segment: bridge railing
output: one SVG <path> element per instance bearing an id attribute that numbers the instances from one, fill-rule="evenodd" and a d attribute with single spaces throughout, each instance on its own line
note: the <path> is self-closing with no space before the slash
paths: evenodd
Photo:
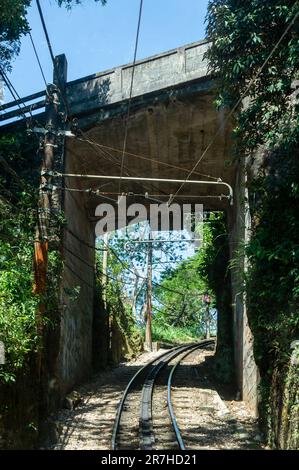
<path id="1" fill-rule="evenodd" d="M 14 120 L 14 118 L 24 117 L 24 115 L 28 114 L 33 113 L 37 110 L 45 107 L 46 99 L 46 91 L 44 90 L 37 93 L 32 94 L 17 100 L 7 103 L 0 105 L 0 122 L 5 122 Z M 43 98 L 40 101 L 39 98 Z"/>
<path id="2" fill-rule="evenodd" d="M 129 64 L 71 81 L 66 84 L 66 96 L 72 112 L 75 115 L 127 100 L 130 95 L 131 82 L 134 67 L 134 80 L 132 94 L 133 98 L 164 89 L 168 89 L 182 84 L 203 78 L 208 76 L 208 69 L 205 54 L 210 44 L 204 40 L 137 61 L 134 66 Z M 45 90 L 0 106 L 0 126 L 13 122 L 27 113 L 35 114 L 37 110 L 45 107 L 45 100 L 46 92 Z"/>

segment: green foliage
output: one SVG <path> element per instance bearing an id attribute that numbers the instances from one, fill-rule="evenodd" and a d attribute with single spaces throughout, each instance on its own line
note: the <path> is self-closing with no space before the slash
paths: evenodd
<path id="1" fill-rule="evenodd" d="M 247 276 L 247 287 L 251 325 L 255 334 L 255 356 L 263 375 L 271 374 L 276 361 L 283 363 L 287 362 L 290 352 L 290 341 L 296 338 L 299 333 L 298 301 L 299 297 L 298 283 L 299 277 L 299 245 L 298 192 L 290 190 L 292 183 L 295 187 L 299 181 L 299 170 L 298 161 L 292 157 L 299 149 L 286 145 L 284 157 L 285 172 L 281 172 L 281 148 L 271 155 L 271 171 L 267 177 L 263 179 L 263 192 L 254 209 L 256 221 L 256 226 L 250 243 L 246 249 L 250 264 L 250 268 Z"/>
<path id="2" fill-rule="evenodd" d="M 0 138 L 0 292 L 0 340 L 5 344 L 6 360 L 5 365 L 0 366 L 0 381 L 6 382 L 15 380 L 16 375 L 27 363 L 31 355 L 41 348 L 41 338 L 38 332 L 36 316 L 40 302 L 44 302 L 47 306 L 47 311 L 41 320 L 41 325 L 52 324 L 51 312 L 57 310 L 61 265 L 61 258 L 55 250 L 50 249 L 49 253 L 47 281 L 48 285 L 48 290 L 44 299 L 33 294 L 33 244 L 36 222 L 36 213 L 38 190 L 38 169 L 35 143 L 25 134 L 5 135 Z"/>
<path id="3" fill-rule="evenodd" d="M 129 266 L 122 256 L 124 251 L 123 240 L 111 240 L 113 246 L 109 250 L 107 269 L 107 276 L 103 275 L 102 270 L 103 259 L 102 252 L 97 252 L 97 280 L 98 298 L 102 300 L 101 305 L 98 312 L 96 313 L 100 330 L 105 332 L 106 338 L 102 339 L 105 344 L 101 353 L 106 357 L 106 363 L 118 364 L 121 359 L 134 356 L 141 351 L 142 345 L 142 338 L 139 330 L 136 325 L 131 302 L 125 292 L 124 286 L 129 286 L 123 282 L 126 277 L 126 271 Z M 95 348 L 99 348 L 97 337 Z M 105 302 L 102 301 L 105 296 Z"/>
<path id="4" fill-rule="evenodd" d="M 128 305 L 132 310 L 133 316 L 140 322 L 142 322 L 142 314 L 146 301 L 146 282 L 149 245 L 147 242 L 149 235 L 149 228 L 148 224 L 141 223 L 124 230 L 118 231 L 109 237 L 109 253 L 108 274 L 113 278 L 118 280 L 121 289 L 122 295 Z M 167 236 L 170 240 L 178 237 L 169 231 L 166 236 L 164 233 L 155 234 L 155 240 L 152 246 L 153 285 L 158 282 L 157 275 L 155 268 L 160 262 L 164 260 L 163 269 L 164 273 L 171 271 L 171 266 L 180 261 L 182 256 L 179 250 L 181 243 L 164 243 L 159 241 Z M 141 241 L 134 244 L 133 239 Z"/>
<path id="5" fill-rule="evenodd" d="M 9 69 L 12 59 L 19 53 L 20 47 L 20 40 L 21 36 L 28 33 L 29 27 L 26 17 L 28 8 L 30 6 L 31 0 L 1 0 L 0 19 L 0 64 L 2 68 Z"/>
<path id="6" fill-rule="evenodd" d="M 216 274 L 217 270 L 217 265 L 220 256 L 222 262 L 222 251 L 226 238 L 226 233 L 224 220 L 221 215 L 214 214 L 210 214 L 210 218 L 205 221 L 203 228 L 203 244 L 193 256 L 188 259 L 183 261 L 174 269 L 166 272 L 162 277 L 160 285 L 154 288 L 154 296 L 156 303 L 154 310 L 157 312 L 154 316 L 154 323 L 157 327 L 157 331 L 161 331 L 164 337 L 163 327 L 170 336 L 174 327 L 178 328 L 178 336 L 180 336 L 179 330 L 182 329 L 184 335 L 191 337 L 203 337 L 206 332 L 206 309 L 203 303 L 202 298 L 203 294 L 207 292 L 212 296 L 212 302 L 210 310 L 211 328 L 211 333 L 216 334 L 216 318 L 211 313 L 217 302 L 216 296 L 216 292 L 219 281 Z"/>
<path id="7" fill-rule="evenodd" d="M 111 346 L 110 357 L 113 364 L 118 364 L 120 360 L 124 358 L 128 359 L 137 355 L 142 349 L 142 339 L 139 328 L 136 325 L 132 310 L 122 295 L 121 286 L 117 283 L 113 282 L 109 282 L 106 290 L 107 300 L 107 308 L 109 315 L 109 320 L 111 327 Z"/>
<path id="8" fill-rule="evenodd" d="M 28 246 L 28 243 L 20 242 L 16 247 L 8 243 L 0 243 L 0 250 L 1 269 L 0 274 L 0 339 L 5 345 L 6 362 L 5 366 L 0 366 L 0 380 L 8 381 L 13 380 L 15 371 L 23 366 L 25 359 L 29 353 L 36 350 L 38 344 L 38 340 L 35 317 L 38 304 L 38 299 L 32 295 L 32 274 L 31 269 L 33 253 L 32 246 Z"/>
<path id="9" fill-rule="evenodd" d="M 147 268 L 149 244 L 145 242 L 133 243 L 132 239 L 147 240 L 149 235 L 149 226 L 143 223 L 115 233 L 109 236 L 109 252 L 107 269 L 106 292 L 109 313 L 113 324 L 121 335 L 120 342 L 126 345 L 128 351 L 140 351 L 141 328 L 145 321 L 144 314 L 146 304 Z M 171 265 L 181 260 L 181 254 L 177 243 L 163 243 L 158 240 L 166 238 L 165 232 L 155 236 L 152 252 L 153 274 L 153 290 L 155 296 L 155 286 L 158 285 L 157 273 L 154 268 L 161 262 L 161 258 L 168 259 L 168 263 L 162 265 L 164 269 L 164 273 L 171 272 Z M 170 325 L 164 337 L 165 341 L 178 341 L 184 338 L 189 341 L 195 333 L 195 328 L 175 328 Z M 154 338 L 158 335 L 159 327 L 155 319 L 153 330 Z M 100 253 L 98 257 L 99 275 L 101 279 L 102 257 Z M 167 233 L 168 239 L 177 238 L 177 234 Z M 98 246 L 103 246 L 100 241 Z M 106 278 L 102 276 L 102 281 Z"/>
<path id="10" fill-rule="evenodd" d="M 64 6 L 64 5 L 69 9 L 73 7 L 74 5 L 78 5 L 84 3 L 84 0 L 57 0 L 59 6 Z M 107 2 L 107 0 L 94 0 L 95 2 L 99 2 L 103 5 L 105 5 Z"/>
<path id="11" fill-rule="evenodd" d="M 20 151 L 22 136 L 18 134 L 16 137 L 5 136 L 0 139 L 0 148 L 1 168 L 0 185 L 1 194 L 0 200 L 0 340 L 4 343 L 6 352 L 6 364 L 0 368 L 0 379 L 5 381 L 14 380 L 16 370 L 20 369 L 24 364 L 25 359 L 31 351 L 36 351 L 38 344 L 38 339 L 35 316 L 38 304 L 38 298 L 32 295 L 32 285 L 33 281 L 32 272 L 33 248 L 32 238 L 35 219 L 32 209 L 36 203 L 36 192 L 33 187 L 20 177 L 20 166 L 24 157 Z M 24 138 L 24 148 L 29 145 Z M 25 173 L 29 170 L 26 168 Z"/>
<path id="12" fill-rule="evenodd" d="M 153 341 L 158 341 L 173 344 L 177 344 L 184 343 L 193 342 L 201 337 L 198 333 L 198 329 L 195 325 L 187 327 L 183 327 L 167 325 L 163 321 L 156 317 L 153 323 L 152 328 L 152 337 Z"/>
<path id="13" fill-rule="evenodd" d="M 196 254 L 189 259 L 180 263 L 177 268 L 165 273 L 159 286 L 155 287 L 154 292 L 154 298 L 155 302 L 154 311 L 158 312 L 154 317 L 154 323 L 171 327 L 177 327 L 190 328 L 197 324 L 197 334 L 200 335 L 204 333 L 205 327 L 204 317 L 205 313 L 202 298 L 203 294 L 208 290 L 207 278 L 202 275 L 201 271 L 203 260 L 203 251 L 199 250 Z"/>
<path id="14" fill-rule="evenodd" d="M 296 14 L 299 10 L 299 3 L 294 0 L 279 0 L 274 3 L 261 0 L 252 0 L 245 2 L 238 0 L 211 0 L 209 6 L 207 36 L 213 43 L 207 55 L 212 73 L 216 74 L 222 79 L 218 79 L 219 91 L 217 102 L 218 106 L 232 108 L 247 89 L 249 82 L 251 85 L 246 95 L 248 99 L 245 109 L 235 115 L 234 135 L 238 142 L 237 151 L 249 156 L 261 144 L 275 145 L 279 139 L 286 135 L 291 138 L 290 127 L 296 128 L 298 121 L 298 115 L 294 115 L 288 99 L 293 94 L 292 82 L 298 76 L 299 60 L 298 20 L 293 26 L 268 61 L 260 74 L 260 69 L 269 57 L 275 44 L 279 41 L 283 33 Z"/>
<path id="15" fill-rule="evenodd" d="M 298 165 L 299 131 L 298 102 L 294 93 L 294 81 L 298 79 L 299 61 L 299 24 L 298 19 L 285 35 L 286 29 L 299 11 L 299 1 L 281 0 L 274 2 L 255 0 L 244 2 L 237 0 L 211 0 L 208 15 L 208 38 L 213 42 L 208 54 L 212 73 L 218 76 L 219 95 L 217 101 L 218 106 L 232 108 L 248 88 L 246 106 L 240 107 L 234 115 L 235 156 L 248 157 L 246 161 L 249 172 L 249 201 L 253 223 L 252 238 L 245 249 L 249 260 L 246 283 L 249 322 L 254 335 L 254 353 L 261 375 L 261 419 L 270 444 L 278 446 L 281 429 L 280 418 L 287 369 L 290 357 L 290 341 L 298 337 L 299 331 L 298 311 L 299 249 L 299 226 L 298 207 L 299 169 Z"/>

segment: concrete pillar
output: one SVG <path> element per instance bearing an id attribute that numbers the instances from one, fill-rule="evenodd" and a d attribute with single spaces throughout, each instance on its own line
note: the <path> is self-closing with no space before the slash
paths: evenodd
<path id="1" fill-rule="evenodd" d="M 246 299 L 243 283 L 243 273 L 247 271 L 248 261 L 244 254 L 244 246 L 250 241 L 251 227 L 251 222 L 248 199 L 248 195 L 246 169 L 244 160 L 239 162 L 235 183 L 235 192 L 234 205 L 228 215 L 230 238 L 230 257 L 235 260 L 233 266 L 231 274 L 232 284 L 233 325 L 235 366 L 237 383 L 241 398 L 246 402 L 254 414 L 257 415 L 257 388 L 259 379 L 258 370 L 254 360 L 253 351 L 253 337 L 249 326 L 247 314 Z"/>

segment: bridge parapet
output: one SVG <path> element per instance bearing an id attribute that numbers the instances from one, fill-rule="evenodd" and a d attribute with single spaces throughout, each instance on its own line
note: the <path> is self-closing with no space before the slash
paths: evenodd
<path id="1" fill-rule="evenodd" d="M 133 98 L 149 93 L 175 86 L 199 79 L 207 76 L 207 62 L 204 58 L 209 43 L 206 41 L 200 41 L 136 62 L 134 72 L 134 79 L 132 93 Z M 79 114 L 102 105 L 111 105 L 129 99 L 133 69 L 133 64 L 128 64 L 110 70 L 85 77 L 68 83 L 67 90 L 68 99 L 71 105 L 72 113 Z"/>
<path id="2" fill-rule="evenodd" d="M 132 98 L 137 98 L 153 92 L 158 92 L 182 85 L 190 83 L 208 76 L 208 63 L 204 57 L 209 45 L 208 41 L 203 40 L 144 59 L 136 62 L 134 69 L 134 78 L 132 92 Z M 130 96 L 131 83 L 133 70 L 133 64 L 127 64 L 116 68 L 77 79 L 66 84 L 66 93 L 72 116 L 96 111 L 104 106 L 125 102 Z M 46 90 L 24 97 L 16 102 L 7 103 L 0 106 L 0 121 L 5 123 L 1 127 L 4 131 L 6 125 L 14 124 L 15 120 L 23 117 L 26 112 L 35 113 L 45 107 Z M 17 106 L 22 104 L 22 110 Z M 1 111 L 10 111 L 3 113 Z"/>

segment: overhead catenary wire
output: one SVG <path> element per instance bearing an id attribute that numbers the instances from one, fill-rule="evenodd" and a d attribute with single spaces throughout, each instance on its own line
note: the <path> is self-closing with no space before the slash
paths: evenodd
<path id="1" fill-rule="evenodd" d="M 235 104 L 228 114 L 225 118 L 223 123 L 219 127 L 214 135 L 212 139 L 203 152 L 189 173 L 185 180 L 174 194 L 171 201 L 172 202 L 187 182 L 212 146 L 216 140 L 218 136 L 222 131 L 224 127 L 234 113 L 247 95 L 250 89 L 261 73 L 279 46 L 286 35 L 299 17 L 299 12 L 297 12 L 284 31 L 280 38 L 276 43 L 269 54 L 247 86 L 245 90 Z"/>
<path id="2" fill-rule="evenodd" d="M 34 52 L 36 59 L 38 63 L 39 68 L 44 82 L 46 90 L 47 92 L 47 83 L 43 69 L 38 54 L 33 38 L 31 33 L 29 30 L 29 35 L 30 39 Z"/>
<path id="3" fill-rule="evenodd" d="M 143 0 L 140 0 L 138 20 L 134 52 L 134 57 L 133 61 L 131 79 L 129 97 L 127 112 L 125 126 L 125 130 L 122 156 L 120 173 L 119 192 L 121 188 L 121 183 L 123 167 L 124 163 L 126 149 L 128 133 L 128 125 L 130 116 L 131 102 L 132 98 L 133 88 L 135 69 L 137 54 L 141 21 L 143 5 Z"/>
<path id="4" fill-rule="evenodd" d="M 84 139 L 77 139 L 80 141 L 85 141 L 90 144 L 89 145 L 94 147 L 94 150 L 100 150 L 100 145 L 95 141 L 87 137 L 86 137 L 85 133 L 81 130 L 78 131 L 86 138 Z M 106 150 L 107 155 L 113 159 L 113 163 L 119 166 L 121 166 L 120 162 L 115 161 L 114 156 Z M 123 168 L 127 171 L 127 175 L 125 176 L 130 176 L 131 174 L 136 175 L 134 171 L 133 174 L 131 169 L 129 172 L 129 169 L 123 165 Z M 159 191 L 159 189 L 156 185 L 152 184 L 151 185 L 150 190 L 154 189 L 158 191 Z M 101 155 L 100 156 L 98 152 L 96 152 L 100 157 L 103 156 L 105 157 L 101 151 Z M 167 195 L 166 193 L 160 190 L 162 194 Z M 119 189 L 119 194 L 122 195 L 122 194 Z M 161 203 L 164 201 L 158 201 Z M 103 147 L 101 150 L 103 151 Z"/>
<path id="5" fill-rule="evenodd" d="M 125 269 L 132 273 L 134 276 L 139 278 L 143 280 L 146 280 L 147 278 L 138 274 L 137 274 L 128 267 L 121 259 L 115 251 L 111 246 L 111 245 L 106 244 L 102 239 L 103 244 L 105 245 L 105 249 L 109 249 L 109 250 L 113 255 L 120 263 L 123 267 Z M 69 233 L 81 243 L 93 250 L 102 252 L 104 251 L 103 249 L 96 246 L 92 246 L 87 242 L 76 235 L 71 229 L 67 228 L 64 229 Z M 153 285 L 154 284 L 160 288 L 181 295 L 186 295 L 183 293 L 175 290 L 161 285 L 155 281 L 153 281 Z M 118 282 L 123 282 L 114 278 L 113 280 L 117 281 Z"/>
<path id="6" fill-rule="evenodd" d="M 186 168 L 176 165 L 165 162 L 162 161 L 155 158 L 151 158 L 151 157 L 138 154 L 126 151 L 125 150 L 125 154 L 136 158 L 156 163 L 159 165 L 164 166 L 182 171 L 189 172 L 190 168 Z M 92 144 L 97 146 L 101 148 L 103 148 L 119 153 L 123 153 L 123 150 L 122 150 L 93 141 L 90 141 Z M 216 180 L 221 180 L 221 178 L 212 176 L 212 175 L 207 174 L 196 171 L 194 171 L 195 174 Z M 88 138 L 82 139 L 77 138 L 80 141 L 84 142 L 89 142 Z"/>
<path id="7" fill-rule="evenodd" d="M 87 189 L 71 188 L 67 186 L 61 187 L 56 187 L 56 186 L 54 187 L 62 191 L 72 192 L 76 192 L 83 193 L 89 195 L 93 195 L 110 201 L 111 202 L 116 203 L 118 202 L 114 199 L 109 197 L 104 194 L 102 194 L 98 191 L 90 188 Z"/>
<path id="8" fill-rule="evenodd" d="M 93 250 L 103 252 L 103 249 L 90 245 L 75 234 L 70 229 L 66 228 L 66 230 L 80 242 L 87 246 Z M 116 256 L 118 260 L 124 268 L 129 270 L 135 276 L 143 280 L 147 279 L 146 277 L 139 275 L 135 273 L 126 266 L 110 246 L 105 244 L 114 256 Z M 131 285 L 131 281 L 124 281 L 107 274 L 100 270 L 97 265 L 97 271 L 111 280 L 124 285 Z M 82 259 L 79 255 L 75 254 L 71 249 L 64 246 L 64 249 L 72 255 L 90 267 L 95 268 L 91 264 Z M 152 283 L 160 288 L 180 295 L 186 295 L 183 293 L 166 287 L 154 281 Z M 68 264 L 66 268 L 70 268 Z M 80 276 L 81 281 L 82 280 Z"/>
<path id="9" fill-rule="evenodd" d="M 43 12 L 39 0 L 36 0 L 38 11 L 42 25 L 43 29 L 45 35 L 48 48 L 53 65 L 54 69 L 54 71 L 57 71 L 57 68 L 55 58 L 52 47 L 47 28 L 45 21 Z M 61 97 L 63 101 L 66 112 L 68 119 L 70 116 L 71 112 L 67 97 L 63 89 L 59 73 L 56 73 L 56 78 L 58 82 L 58 86 L 60 93 Z"/>
<path id="10" fill-rule="evenodd" d="M 97 189 L 97 194 L 114 196 L 118 196 L 135 197 L 133 198 L 140 197 L 152 200 L 160 203 L 163 202 L 158 199 L 155 198 L 159 197 L 165 197 L 170 198 L 172 194 L 150 194 L 146 192 L 144 193 L 136 193 L 132 191 L 124 192 L 123 193 L 108 191 L 99 191 L 99 193 Z M 228 196 L 223 194 L 219 195 L 199 195 L 201 194 L 194 195 L 184 194 L 176 197 L 188 199 L 190 198 L 193 199 L 204 199 L 209 198 L 226 199 L 230 197 Z M 80 191 L 84 191 L 86 190 L 82 190 Z"/>
<path id="11" fill-rule="evenodd" d="M 52 47 L 47 29 L 44 17 L 43 12 L 41 8 L 40 1 L 38 0 L 36 0 L 36 2 L 38 10 L 42 25 L 43 29 L 46 39 L 47 44 L 51 58 L 53 63 L 55 63 L 55 59 Z"/>
<path id="12" fill-rule="evenodd" d="M 55 63 L 55 60 L 49 39 L 49 37 L 46 31 L 44 20 L 43 21 L 43 26 L 45 29 L 45 31 L 49 48 L 50 48 L 51 56 L 52 59 Z M 37 54 L 36 51 L 36 49 L 33 42 L 31 34 L 30 35 L 30 36 L 34 50 L 36 54 L 36 57 L 40 66 L 41 73 L 42 73 L 45 83 L 46 85 L 46 82 L 44 74 Z M 40 10 L 40 4 L 38 0 L 37 1 L 37 3 Z M 65 189 L 67 190 L 71 190 L 73 189 L 67 188 Z M 183 295 L 182 293 L 178 292 L 178 293 Z M 139 23 L 138 29 L 140 25 L 140 22 Z M 129 153 L 127 152 L 124 150 L 125 153 Z M 126 148 L 124 144 L 124 149 Z M 130 91 L 130 95 L 132 94 Z M 32 115 L 30 111 L 31 117 Z M 83 190 L 81 191 L 85 191 L 85 192 L 87 191 Z M 142 5 L 142 2 L 141 0 L 141 4 Z M 164 163 L 162 162 L 161 162 L 162 164 Z M 136 61 L 136 56 L 135 59 Z M 133 79 L 132 82 L 133 84 Z M 141 6 L 141 8 L 143 7 Z M 186 171 L 188 171 L 187 169 Z M 90 191 L 89 189 L 88 191 Z M 167 290 L 169 290 L 168 288 Z M 140 21 L 140 18 L 139 20 Z M 132 74 L 133 76 L 133 73 Z"/>
<path id="13" fill-rule="evenodd" d="M 108 248 L 114 256 L 120 263 L 123 267 L 134 275 L 144 280 L 148 279 L 147 278 L 138 274 L 137 274 L 133 271 L 132 271 L 130 267 L 126 266 L 125 262 L 123 262 L 119 256 L 112 247 L 107 244 L 102 240 L 102 241 L 106 248 Z M 185 296 L 185 294 L 179 291 L 162 286 L 158 283 L 156 281 L 152 281 L 153 283 L 154 284 L 163 289 Z"/>
<path id="14" fill-rule="evenodd" d="M 19 108 L 23 116 L 23 117 L 26 121 L 27 127 L 28 125 L 28 117 L 27 117 L 23 107 L 19 104 L 22 103 L 26 108 L 26 106 L 22 99 L 13 85 L 11 81 L 1 66 L 0 67 L 0 73 L 4 81 L 4 82 L 9 90 L 16 104 Z M 30 114 L 31 118 L 33 118 L 32 112 L 29 109 L 28 113 Z"/>
<path id="15" fill-rule="evenodd" d="M 91 175 L 85 174 L 65 173 L 55 172 L 54 175 L 62 177 L 94 179 L 101 179 L 120 180 L 120 176 L 110 175 Z M 162 178 L 137 177 L 131 176 L 127 177 L 122 177 L 123 180 L 134 181 L 158 182 L 169 183 L 175 183 L 184 182 L 185 180 L 178 179 Z M 185 181 L 190 184 L 197 184 L 218 185 L 222 185 L 227 187 L 229 191 L 229 195 L 230 203 L 233 204 L 233 190 L 231 186 L 227 183 L 223 181 L 218 181 L 196 180 L 190 180 Z M 168 201 L 168 206 L 173 200 L 173 196 L 171 196 L 172 201 Z"/>
<path id="16" fill-rule="evenodd" d="M 80 140 L 77 136 L 77 140 L 79 141 L 88 143 L 97 155 L 106 159 L 113 163 L 115 165 L 120 167 L 120 162 L 116 161 L 114 157 L 114 156 L 107 151 L 104 151 L 100 146 L 99 147 L 95 141 L 87 137 L 85 133 L 80 129 L 78 129 L 78 132 L 85 138 Z"/>
<path id="17" fill-rule="evenodd" d="M 141 0 L 140 4 L 138 24 L 137 31 L 135 47 L 133 68 L 131 80 L 130 94 L 128 107 L 128 111 L 126 123 L 125 137 L 124 142 L 124 152 L 126 148 L 127 129 L 129 128 L 127 127 L 130 111 L 130 104 L 132 96 L 133 82 L 134 74 L 138 43 L 140 26 L 142 10 L 143 0 Z M 37 5 L 44 32 L 46 37 L 47 43 L 55 71 L 56 66 L 55 59 L 49 36 L 45 22 L 44 17 L 39 0 L 36 0 Z M 64 94 L 61 86 L 60 91 L 66 108 L 68 117 L 69 117 L 70 113 L 70 108 L 67 99 Z M 124 154 L 123 156 L 120 173 L 122 177 L 123 165 Z M 58 81 L 60 76 L 57 76 Z M 85 134 L 81 131 L 83 135 Z"/>

